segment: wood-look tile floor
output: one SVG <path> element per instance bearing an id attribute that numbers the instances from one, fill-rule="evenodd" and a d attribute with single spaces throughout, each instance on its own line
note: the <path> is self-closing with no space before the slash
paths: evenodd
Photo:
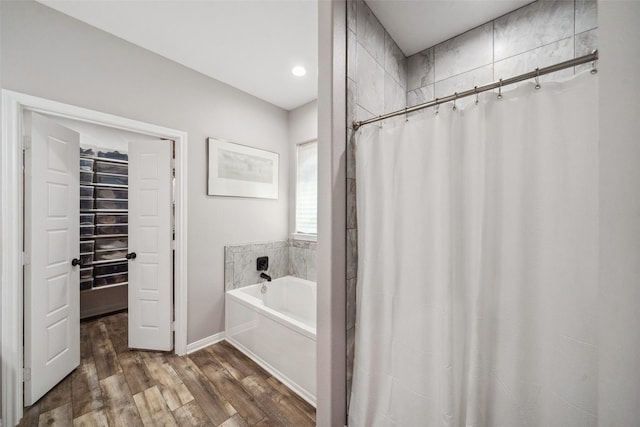
<path id="1" fill-rule="evenodd" d="M 232 346 L 224 341 L 183 357 L 170 353 L 143 351 L 129 351 L 127 344 L 127 313 L 123 312 L 81 323 L 81 365 L 53 389 L 25 411 L 21 426 L 225 426 L 315 426 L 315 409 Z"/>

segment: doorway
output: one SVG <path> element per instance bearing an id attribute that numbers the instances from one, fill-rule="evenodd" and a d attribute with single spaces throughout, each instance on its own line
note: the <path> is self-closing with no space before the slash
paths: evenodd
<path id="1" fill-rule="evenodd" d="M 79 365 L 80 333 L 78 314 L 83 318 L 129 308 L 128 341 L 130 347 L 145 350 L 168 351 L 173 349 L 172 325 L 173 321 L 172 233 L 173 175 L 171 163 L 172 141 L 44 115 L 26 110 L 22 122 L 27 144 L 24 150 L 24 251 L 26 260 L 24 264 L 24 398 L 26 407 L 33 404 Z"/>
<path id="2" fill-rule="evenodd" d="M 24 124 L 22 119 L 25 112 L 32 112 L 84 122 L 175 141 L 175 295 L 175 352 L 180 355 L 186 353 L 186 285 L 187 191 L 186 174 L 187 152 L 187 133 L 166 128 L 22 94 L 2 90 L 3 135 L 1 172 L 2 176 L 2 332 L 4 345 L 2 349 L 2 413 L 6 423 L 12 425 L 18 422 L 22 415 L 23 398 L 22 385 L 24 379 L 23 364 L 23 299 L 22 292 L 24 256 L 24 247 L 22 207 L 24 200 L 24 185 L 22 181 L 22 153 L 29 140 L 23 137 Z"/>

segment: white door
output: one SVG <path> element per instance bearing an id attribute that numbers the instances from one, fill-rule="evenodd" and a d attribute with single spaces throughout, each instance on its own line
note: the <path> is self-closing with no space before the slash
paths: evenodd
<path id="1" fill-rule="evenodd" d="M 134 348 L 166 351 L 173 349 L 172 318 L 172 252 L 171 207 L 172 199 L 171 142 L 166 140 L 138 141 L 129 144 L 129 310 L 129 347 Z"/>
<path id="2" fill-rule="evenodd" d="M 25 113 L 25 130 L 27 134 L 25 149 L 25 306 L 25 341 L 25 385 L 24 389 L 25 405 L 30 406 L 78 366 L 80 361 L 79 294 L 79 266 L 71 264 L 79 255 L 79 134 L 35 113 Z"/>

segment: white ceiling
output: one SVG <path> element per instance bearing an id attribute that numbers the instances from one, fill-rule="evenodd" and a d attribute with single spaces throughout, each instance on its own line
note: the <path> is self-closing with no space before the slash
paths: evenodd
<path id="1" fill-rule="evenodd" d="M 317 0 L 144 0 L 38 0 L 39 2 L 84 22 L 262 99 L 289 111 L 317 98 Z M 304 65 L 308 71 L 304 77 L 293 77 L 291 70 L 294 65 Z"/>
<path id="2" fill-rule="evenodd" d="M 527 4 L 533 0 L 365 0 L 370 8 L 407 57 L 494 19 Z"/>
<path id="3" fill-rule="evenodd" d="M 36 0 L 52 8 L 239 89 L 287 110 L 293 109 L 317 98 L 317 0 Z M 407 57 L 500 16 L 526 4 L 532 0 L 365 0 Z M 304 65 L 308 71 L 305 77 L 294 77 L 290 71 L 294 65 Z"/>

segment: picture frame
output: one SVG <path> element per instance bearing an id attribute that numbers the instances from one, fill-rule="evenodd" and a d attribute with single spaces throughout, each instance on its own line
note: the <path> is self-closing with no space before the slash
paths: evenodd
<path id="1" fill-rule="evenodd" d="M 208 149 L 208 178 L 207 194 L 213 196 L 240 197 L 272 199 L 278 199 L 279 179 L 279 154 L 274 152 L 264 150 L 210 137 L 207 139 Z"/>

